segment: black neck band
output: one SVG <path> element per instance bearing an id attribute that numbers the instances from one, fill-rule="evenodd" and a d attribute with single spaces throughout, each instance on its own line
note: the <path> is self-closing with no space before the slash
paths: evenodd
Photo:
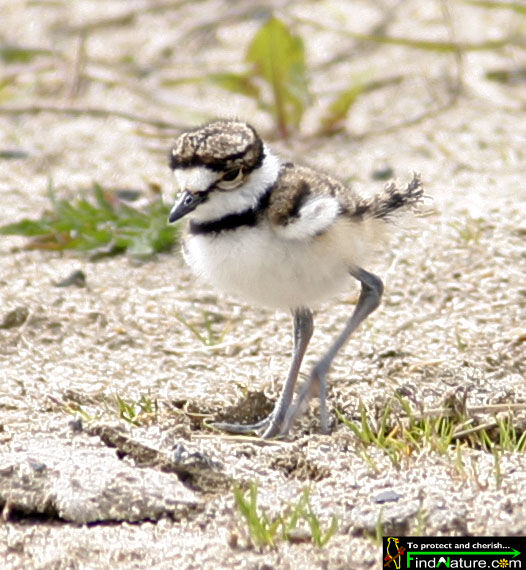
<path id="1" fill-rule="evenodd" d="M 233 230 L 243 226 L 251 227 L 256 225 L 261 212 L 268 208 L 272 186 L 270 186 L 260 197 L 256 206 L 239 213 L 231 214 L 215 220 L 206 222 L 196 222 L 191 219 L 189 227 L 190 234 L 195 235 L 215 233 L 219 233 L 223 231 Z"/>

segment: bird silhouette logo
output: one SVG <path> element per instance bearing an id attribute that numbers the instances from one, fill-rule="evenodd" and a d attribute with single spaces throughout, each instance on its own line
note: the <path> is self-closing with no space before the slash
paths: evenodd
<path id="1" fill-rule="evenodd" d="M 401 556 L 405 553 L 406 549 L 403 547 L 399 546 L 399 539 L 394 537 L 388 537 L 387 542 L 386 555 L 384 559 L 384 567 L 390 568 L 394 568 L 397 570 L 399 570 L 401 565 Z"/>

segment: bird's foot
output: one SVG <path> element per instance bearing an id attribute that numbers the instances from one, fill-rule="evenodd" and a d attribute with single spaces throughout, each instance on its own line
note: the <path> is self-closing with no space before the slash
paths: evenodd
<path id="1" fill-rule="evenodd" d="M 321 433 L 330 434 L 328 407 L 327 409 L 327 386 L 326 377 L 328 365 L 322 360 L 314 369 L 306 382 L 301 387 L 294 402 L 286 407 L 279 399 L 274 409 L 267 417 L 253 424 L 241 424 L 222 422 L 213 422 L 211 426 L 223 431 L 236 434 L 244 434 L 253 433 L 264 439 L 287 435 L 296 419 L 305 412 L 311 399 L 319 396 L 320 404 L 320 415 Z"/>
<path id="2" fill-rule="evenodd" d="M 240 424 L 224 422 L 214 422 L 209 425 L 215 428 L 229 433 L 238 434 L 246 434 L 253 433 L 259 436 L 263 439 L 269 439 L 279 435 L 285 435 L 286 431 L 282 431 L 285 423 L 284 420 L 277 419 L 276 415 L 273 411 L 269 416 L 253 424 Z"/>
<path id="3" fill-rule="evenodd" d="M 320 430 L 322 434 L 330 434 L 329 419 L 327 404 L 326 368 L 323 364 L 315 367 L 308 379 L 301 387 L 295 400 L 288 410 L 282 428 L 286 434 L 295 420 L 305 412 L 311 399 L 317 396 L 320 401 Z"/>

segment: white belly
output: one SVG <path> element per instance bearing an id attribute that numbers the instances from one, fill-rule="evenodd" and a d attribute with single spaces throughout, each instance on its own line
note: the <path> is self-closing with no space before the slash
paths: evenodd
<path id="1" fill-rule="evenodd" d="M 309 240 L 283 239 L 266 224 L 259 227 L 241 228 L 231 232 L 224 232 L 218 235 L 189 235 L 185 242 L 185 259 L 194 272 L 221 291 L 248 303 L 276 308 L 292 308 L 300 306 L 309 306 L 334 296 L 349 283 L 349 270 L 354 262 L 342 249 L 342 244 L 337 244 L 323 236 Z"/>

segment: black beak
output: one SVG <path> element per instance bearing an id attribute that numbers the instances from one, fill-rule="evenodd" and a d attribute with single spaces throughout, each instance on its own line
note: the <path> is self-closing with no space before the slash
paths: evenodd
<path id="1" fill-rule="evenodd" d="M 172 223 L 180 219 L 192 211 L 201 203 L 206 199 L 206 194 L 198 194 L 188 191 L 184 191 L 179 199 L 172 208 L 169 215 L 169 222 Z"/>

